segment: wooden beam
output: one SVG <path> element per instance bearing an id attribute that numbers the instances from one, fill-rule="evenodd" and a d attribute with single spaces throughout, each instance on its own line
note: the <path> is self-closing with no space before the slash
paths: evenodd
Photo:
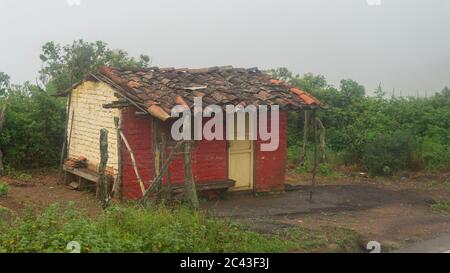
<path id="1" fill-rule="evenodd" d="M 307 159 L 307 151 L 308 133 L 308 122 L 309 124 L 308 111 L 306 110 L 304 110 L 304 126 L 303 145 L 303 149 L 300 161 L 301 164 L 305 164 Z"/>
<path id="2" fill-rule="evenodd" d="M 163 166 L 162 170 L 158 176 L 153 180 L 151 185 L 150 186 L 146 191 L 143 196 L 140 202 L 141 206 L 145 204 L 151 192 L 152 193 L 157 191 L 161 188 L 162 182 L 162 178 L 163 176 L 167 171 L 174 157 L 178 150 L 179 149 L 183 146 L 184 142 L 185 141 L 179 141 L 172 150 L 169 156 Z"/>
<path id="3" fill-rule="evenodd" d="M 316 176 L 318 164 L 318 158 L 317 135 L 317 125 L 316 114 L 316 110 L 313 110 L 312 113 L 313 128 L 314 148 L 314 162 L 312 174 L 312 182 L 310 192 L 310 202 L 313 202 L 313 197 L 316 184 Z"/>
<path id="4" fill-rule="evenodd" d="M 117 148 L 118 168 L 118 172 L 112 189 L 112 193 L 114 197 L 120 199 L 118 200 L 123 200 L 123 173 L 122 152 L 122 142 L 120 133 L 122 126 L 122 121 L 119 117 L 115 117 L 114 122 L 116 130 Z"/>
<path id="5" fill-rule="evenodd" d="M 71 140 L 73 130 L 74 118 L 74 111 L 72 111 L 71 124 L 70 131 L 66 147 L 66 154 L 65 159 L 67 159 L 69 155 L 70 152 Z"/>
<path id="6" fill-rule="evenodd" d="M 326 161 L 326 139 L 325 141 L 326 135 L 326 129 L 321 120 L 317 117 L 316 118 L 318 124 L 319 132 L 320 148 L 321 152 L 320 157 L 320 163 L 322 163 Z"/>
<path id="7" fill-rule="evenodd" d="M 68 133 L 68 126 L 70 114 L 69 113 L 71 105 L 71 101 L 72 95 L 71 92 L 68 99 L 68 102 L 66 114 L 65 129 L 64 136 L 63 145 L 61 149 L 60 160 L 59 170 L 58 179 L 58 183 L 60 183 L 62 179 L 62 174 L 64 161 L 66 157 L 67 152 L 68 140 L 67 141 Z M 72 122 L 71 127 L 73 123 L 73 118 L 72 120 Z M 72 113 L 72 118 L 73 116 L 73 111 Z"/>
<path id="8" fill-rule="evenodd" d="M 108 184 L 106 179 L 105 170 L 107 165 L 108 159 L 108 130 L 104 128 L 100 130 L 100 161 L 98 170 L 99 172 L 99 177 L 97 185 L 97 197 L 101 202 L 102 208 L 105 209 L 107 205 L 108 201 L 108 197 L 107 190 Z"/>
<path id="9" fill-rule="evenodd" d="M 162 165 L 161 172 L 164 176 L 163 169 L 165 162 L 166 164 L 167 158 L 168 147 L 167 142 L 167 137 L 165 133 L 163 131 L 161 134 L 161 163 Z M 169 198 L 170 200 L 172 193 L 171 179 L 170 166 L 168 166 L 167 171 L 166 175 L 165 173 L 167 185 L 168 192 Z"/>
<path id="10" fill-rule="evenodd" d="M 185 186 L 185 197 L 192 207 L 192 208 L 196 209 L 199 207 L 199 203 L 196 188 L 192 170 L 192 163 L 191 150 L 192 152 L 191 142 L 187 141 L 189 142 L 185 142 L 184 147 L 184 153 L 183 158 L 184 164 Z"/>
<path id="11" fill-rule="evenodd" d="M 75 175 L 83 178 L 89 181 L 96 183 L 98 182 L 98 173 L 95 172 L 87 169 L 75 169 L 77 168 L 71 169 L 65 166 L 63 166 L 63 170 L 68 173 L 71 173 Z"/>
<path id="12" fill-rule="evenodd" d="M 159 131 L 159 121 L 152 117 L 152 167 L 153 179 L 155 179 L 160 174 L 161 168 L 161 157 L 159 141 L 158 135 Z"/>
<path id="13" fill-rule="evenodd" d="M 127 149 L 130 154 L 131 159 L 133 168 L 135 172 L 135 174 L 138 180 L 141 190 L 144 195 L 145 192 L 145 187 L 143 181 L 140 176 L 138 171 L 137 166 L 136 160 L 133 152 L 125 136 L 122 131 L 120 131 L 120 135 Z"/>

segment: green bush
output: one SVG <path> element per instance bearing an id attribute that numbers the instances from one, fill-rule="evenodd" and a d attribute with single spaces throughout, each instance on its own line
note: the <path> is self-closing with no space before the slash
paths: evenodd
<path id="1" fill-rule="evenodd" d="M 402 131 L 398 131 L 392 134 L 379 135 L 365 145 L 363 157 L 363 163 L 367 168 L 370 174 L 377 175 L 391 175 L 395 172 L 401 170 L 409 169 L 413 168 L 414 162 L 414 157 L 417 147 L 416 141 L 412 135 L 408 132 Z"/>
<path id="2" fill-rule="evenodd" d="M 9 185 L 5 182 L 0 182 L 0 197 L 7 197 L 9 192 Z"/>
<path id="3" fill-rule="evenodd" d="M 338 154 L 346 165 L 356 165 L 371 170 L 373 174 L 389 174 L 404 168 L 417 168 L 438 169 L 445 168 L 450 165 L 450 88 L 446 87 L 435 95 L 427 98 L 421 97 L 399 97 L 394 94 L 388 97 L 380 85 L 375 91 L 375 96 L 367 96 L 364 87 L 351 80 L 342 80 L 339 87 L 330 86 L 323 76 L 309 73 L 302 76 L 294 74 L 285 68 L 270 71 L 276 77 L 280 77 L 303 90 L 309 92 L 321 101 L 326 107 L 316 113 L 326 128 L 327 155 Z M 417 143 L 417 147 L 414 147 L 415 158 L 404 163 L 405 155 L 400 149 L 390 142 L 396 151 L 392 152 L 382 147 L 382 142 L 389 139 L 376 140 L 382 136 L 396 131 L 408 131 Z M 290 113 L 288 127 L 288 147 L 296 146 L 303 140 L 303 113 Z M 308 142 L 312 143 L 312 126 L 309 126 Z M 287 159 L 296 158 L 289 150 Z M 391 157 L 399 152 L 398 160 Z M 383 157 L 383 148 L 387 155 Z M 374 147 L 376 142 L 380 148 Z M 378 161 L 373 163 L 371 159 Z M 407 146 L 405 150 L 411 148 Z"/>
<path id="4" fill-rule="evenodd" d="M 62 143 L 64 137 L 65 115 L 65 100 L 55 98 L 45 92 L 37 90 L 35 87 L 24 86 L 11 89 L 8 95 L 8 109 L 4 126 L 3 131 L 0 137 L 0 143 L 4 156 L 4 163 L 10 167 L 19 169 L 43 167 L 53 166 L 57 164 Z"/>
<path id="5" fill-rule="evenodd" d="M 11 223 L 0 228 L 0 252 L 67 252 L 66 247 L 69 242 L 76 241 L 80 243 L 82 252 L 277 252 L 286 251 L 295 245 L 276 236 L 267 236 L 254 232 L 246 230 L 238 224 L 226 220 L 207 217 L 202 212 L 194 212 L 185 208 L 170 209 L 163 207 L 148 209 L 133 207 L 111 207 L 92 220 L 83 212 L 78 211 L 71 205 L 67 210 L 58 205 L 54 205 L 37 214 L 32 210 L 28 210 Z"/>
<path id="6" fill-rule="evenodd" d="M 421 154 L 422 158 L 426 165 L 427 169 L 432 170 L 439 169 L 450 163 L 450 149 L 435 139 L 430 138 L 426 137 L 421 145 Z"/>

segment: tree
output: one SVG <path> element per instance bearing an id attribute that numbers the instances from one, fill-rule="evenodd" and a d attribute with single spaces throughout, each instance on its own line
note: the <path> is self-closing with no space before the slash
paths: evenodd
<path id="1" fill-rule="evenodd" d="M 382 88 L 381 84 L 380 82 L 376 90 L 375 91 L 375 97 L 380 100 L 384 98 L 386 94 Z"/>
<path id="2" fill-rule="evenodd" d="M 361 85 L 355 81 L 350 79 L 342 79 L 340 83 L 340 90 L 343 94 L 349 98 L 356 99 L 363 99 L 365 96 L 365 86 Z"/>
<path id="3" fill-rule="evenodd" d="M 294 78 L 293 75 L 294 74 L 285 67 L 279 67 L 281 68 L 272 69 L 267 72 L 273 77 L 282 81 L 290 83 Z"/>
<path id="4" fill-rule="evenodd" d="M 322 75 L 316 75 L 312 73 L 307 73 L 302 76 L 303 77 L 296 76 L 293 80 L 293 85 L 294 85 L 305 91 L 313 93 L 319 92 L 324 89 L 328 86 L 327 82 L 324 76 Z"/>
<path id="5" fill-rule="evenodd" d="M 6 92 L 6 91 L 10 84 L 10 79 L 9 75 L 5 74 L 4 72 L 0 72 L 0 96 L 3 96 Z"/>
<path id="6" fill-rule="evenodd" d="M 40 58 L 43 63 L 39 72 L 41 81 L 47 88 L 47 90 L 63 91 L 69 88 L 75 83 L 81 80 L 90 72 L 98 70 L 102 65 L 132 68 L 139 68 L 148 67 L 151 59 L 145 55 L 141 55 L 138 59 L 129 56 L 127 52 L 122 50 L 115 50 L 109 49 L 107 43 L 102 41 L 90 42 L 86 42 L 82 40 L 77 40 L 70 44 L 62 46 L 53 42 L 49 42 L 43 45 Z"/>

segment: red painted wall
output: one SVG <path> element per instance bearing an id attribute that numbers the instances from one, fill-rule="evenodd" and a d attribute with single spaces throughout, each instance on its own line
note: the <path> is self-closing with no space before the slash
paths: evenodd
<path id="1" fill-rule="evenodd" d="M 268 191 L 276 191 L 284 189 L 284 185 L 286 158 L 286 134 L 287 122 L 285 113 L 280 113 L 280 143 L 278 151 L 268 152 L 260 152 L 261 140 L 256 141 L 255 150 L 255 173 L 254 178 L 255 191 L 261 192 Z M 152 163 L 151 116 L 135 116 L 136 108 L 130 107 L 122 110 L 122 121 L 123 131 L 135 155 L 140 175 L 144 181 L 148 181 L 152 179 Z M 226 180 L 228 177 L 228 164 L 227 141 L 209 141 L 203 140 L 196 143 L 193 149 L 192 161 L 194 178 L 197 183 L 219 180 Z M 131 158 L 128 151 L 124 145 L 122 145 L 123 178 L 124 182 L 124 197 L 128 199 L 136 199 L 142 196 L 140 188 L 131 162 Z M 170 168 L 172 184 L 183 183 L 184 179 L 184 171 L 182 157 L 178 155 L 172 162 Z"/>
<path id="2" fill-rule="evenodd" d="M 287 112 L 280 112 L 279 131 L 280 131 L 279 148 L 275 151 L 265 152 L 261 151 L 261 144 L 265 142 L 258 140 L 256 141 L 255 150 L 255 164 L 254 183 L 256 192 L 283 191 L 285 182 L 286 155 L 287 139 Z M 270 132 L 270 123 L 268 123 L 269 130 Z"/>
<path id="3" fill-rule="evenodd" d="M 132 149 L 135 156 L 139 174 L 144 181 L 148 181 L 152 179 L 152 159 L 151 152 L 152 148 L 151 133 L 151 120 L 150 116 L 143 116 L 135 117 L 136 108 L 129 107 L 122 110 L 122 122 L 123 132 Z M 143 196 L 132 165 L 131 157 L 125 145 L 121 145 L 122 149 L 123 177 L 124 190 L 123 188 L 124 197 L 128 199 L 137 199 Z"/>

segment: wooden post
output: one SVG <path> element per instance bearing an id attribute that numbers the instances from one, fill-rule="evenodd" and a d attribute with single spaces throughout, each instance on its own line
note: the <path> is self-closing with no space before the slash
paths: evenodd
<path id="1" fill-rule="evenodd" d="M 1 136 L 3 129 L 4 124 L 6 119 L 6 114 L 8 106 L 8 101 L 7 97 L 4 101 L 1 112 L 0 113 L 0 136 Z M 3 154 L 0 146 L 0 176 L 3 176 L 4 174 L 3 158 Z"/>
<path id="2" fill-rule="evenodd" d="M 160 159 L 161 161 L 160 154 L 160 148 L 158 138 L 158 122 L 153 116 L 152 119 L 152 163 L 153 179 L 155 179 L 159 175 L 161 168 Z"/>
<path id="3" fill-rule="evenodd" d="M 300 159 L 300 163 L 303 164 L 305 164 L 307 159 L 307 149 L 308 131 L 308 125 L 309 121 L 308 116 L 308 111 L 306 110 L 304 110 L 304 128 L 303 143 L 303 147 L 302 154 Z"/>
<path id="4" fill-rule="evenodd" d="M 151 185 L 145 192 L 140 202 L 142 206 L 143 205 L 144 205 L 148 198 L 149 194 L 157 191 L 161 188 L 162 178 L 164 174 L 168 169 L 172 161 L 175 154 L 178 150 L 179 148 L 183 146 L 184 142 L 183 141 L 176 143 L 176 146 L 172 149 L 170 154 L 163 166 L 161 173 L 154 179 Z"/>
<path id="5" fill-rule="evenodd" d="M 121 138 L 123 141 L 127 149 L 130 154 L 131 159 L 134 170 L 142 192 L 144 195 L 145 189 L 145 187 L 142 179 L 139 173 L 137 168 L 137 164 L 133 151 L 126 138 L 122 131 L 119 131 Z"/>
<path id="6" fill-rule="evenodd" d="M 316 118 L 319 130 L 320 149 L 321 152 L 320 157 L 320 163 L 322 163 L 326 161 L 326 140 L 325 142 L 326 134 L 326 129 L 321 120 L 317 117 Z"/>
<path id="7" fill-rule="evenodd" d="M 170 166 L 168 166 L 166 175 L 163 173 L 164 165 L 167 161 L 167 151 L 168 147 L 167 142 L 166 135 L 167 134 L 163 133 L 161 135 L 161 164 L 162 164 L 160 173 L 166 176 L 167 189 L 168 193 L 168 195 L 169 199 L 172 195 L 171 181 L 169 180 L 171 179 L 170 174 Z"/>
<path id="8" fill-rule="evenodd" d="M 114 121 L 116 130 L 117 148 L 118 168 L 118 172 L 116 180 L 113 187 L 112 194 L 121 201 L 123 200 L 123 173 L 122 152 L 122 141 L 120 133 L 122 127 L 122 123 L 120 118 L 115 116 Z"/>
<path id="9" fill-rule="evenodd" d="M 65 128 L 63 144 L 61 151 L 59 168 L 58 181 L 58 183 L 60 183 L 62 179 L 62 175 L 64 160 L 66 156 L 67 148 L 68 144 L 67 146 L 68 139 L 67 141 L 68 133 L 68 125 L 70 116 L 69 113 L 71 105 L 71 92 L 68 99 L 68 102 L 66 114 Z M 73 123 L 73 111 L 72 113 L 72 125 Z"/>
<path id="10" fill-rule="evenodd" d="M 313 202 L 313 197 L 314 191 L 316 184 L 316 177 L 318 161 L 317 148 L 317 125 L 316 114 L 316 110 L 314 109 L 312 113 L 313 128 L 314 148 L 314 164 L 312 174 L 312 183 L 310 191 L 310 202 Z"/>
<path id="11" fill-rule="evenodd" d="M 101 201 L 102 207 L 102 208 L 106 208 L 108 202 L 107 191 L 107 182 L 105 172 L 107 164 L 108 158 L 108 131 L 104 128 L 100 130 L 100 162 L 98 172 L 99 170 L 99 177 L 97 185 L 97 198 Z"/>
<path id="12" fill-rule="evenodd" d="M 183 155 L 184 163 L 184 170 L 185 182 L 184 186 L 185 192 L 185 197 L 186 199 L 195 210 L 199 207 L 199 203 L 197 195 L 196 187 L 194 179 L 192 170 L 191 151 L 191 142 L 187 141 L 184 145 L 184 151 Z"/>
<path id="13" fill-rule="evenodd" d="M 71 139 L 73 129 L 74 117 L 74 111 L 72 111 L 71 120 L 70 132 L 68 138 L 68 139 L 65 145 L 63 145 L 62 155 L 60 161 L 60 172 L 62 171 L 64 162 L 68 157 L 70 149 Z M 68 183 L 67 179 L 66 181 L 67 175 L 66 171 L 64 174 L 65 179 L 64 179 L 66 186 Z M 59 175 L 59 179 L 61 180 L 61 172 Z"/>

